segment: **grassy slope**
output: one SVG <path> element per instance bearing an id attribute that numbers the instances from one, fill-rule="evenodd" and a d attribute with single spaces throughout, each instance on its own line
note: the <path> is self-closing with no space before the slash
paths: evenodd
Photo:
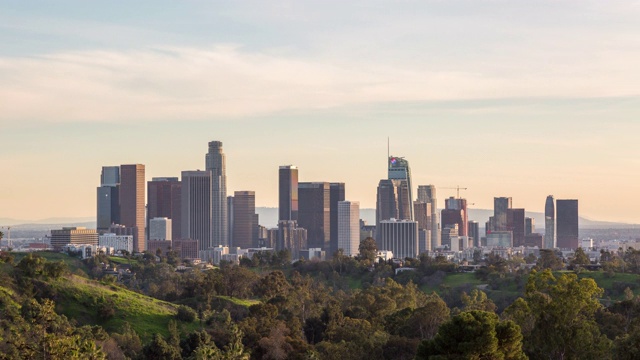
<path id="1" fill-rule="evenodd" d="M 74 272 L 78 269 L 85 271 L 86 269 L 80 258 L 72 257 L 64 253 L 41 251 L 43 252 L 34 252 L 34 255 L 40 256 L 44 258 L 49 262 L 63 261 L 69 268 L 70 272 Z M 26 253 L 11 253 L 15 256 L 14 261 L 16 264 L 23 258 L 28 254 Z"/>
<path id="2" fill-rule="evenodd" d="M 148 339 L 155 333 L 167 334 L 167 325 L 177 312 L 177 305 L 155 299 L 115 286 L 105 285 L 73 275 L 65 278 L 51 282 L 52 286 L 58 291 L 59 297 L 57 310 L 71 319 L 75 319 L 80 324 L 100 324 L 109 332 L 120 330 L 124 322 L 129 322 L 133 329 L 144 339 Z M 113 300 L 116 315 L 104 323 L 100 323 L 97 318 L 97 304 L 102 297 Z"/>

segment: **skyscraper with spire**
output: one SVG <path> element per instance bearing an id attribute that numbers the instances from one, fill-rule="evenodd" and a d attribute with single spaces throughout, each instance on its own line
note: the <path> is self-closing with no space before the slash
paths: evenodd
<path id="1" fill-rule="evenodd" d="M 408 204 L 409 215 L 406 220 L 414 220 L 413 211 L 413 198 L 410 167 L 407 160 L 402 157 L 388 156 L 388 180 L 402 180 L 406 181 L 401 185 L 405 188 L 401 192 L 403 195 L 402 204 Z"/>
<path id="2" fill-rule="evenodd" d="M 212 224 L 211 229 L 212 233 L 211 246 L 228 245 L 228 222 L 227 201 L 225 157 L 222 146 L 222 142 L 218 141 L 212 141 L 208 143 L 209 148 L 206 157 L 206 170 L 211 171 L 211 206 Z"/>

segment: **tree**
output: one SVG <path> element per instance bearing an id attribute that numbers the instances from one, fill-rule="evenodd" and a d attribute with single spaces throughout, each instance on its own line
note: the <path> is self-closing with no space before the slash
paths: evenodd
<path id="1" fill-rule="evenodd" d="M 540 256 L 536 264 L 537 268 L 544 270 L 544 269 L 559 270 L 563 268 L 564 266 L 561 259 L 557 256 L 553 250 L 547 249 L 540 249 Z"/>
<path id="2" fill-rule="evenodd" d="M 148 345 L 143 348 L 143 354 L 145 359 L 154 360 L 178 360 L 182 358 L 179 351 L 175 348 L 166 342 L 164 338 L 159 334 L 155 333 L 153 339 Z"/>
<path id="3" fill-rule="evenodd" d="M 522 336 L 519 326 L 509 320 L 500 321 L 496 314 L 483 311 L 474 310 L 469 312 L 463 312 L 455 316 L 441 326 L 434 339 L 422 342 L 417 351 L 416 359 L 442 360 L 449 359 L 480 359 L 523 360 L 527 358 L 522 349 Z"/>
<path id="4" fill-rule="evenodd" d="M 541 272 L 533 271 L 530 276 L 526 288 L 524 299 L 515 302 L 505 310 L 505 315 L 516 320 L 523 330 L 525 350 L 531 358 L 562 359 L 605 359 L 609 357 L 609 351 L 611 343 L 600 331 L 595 320 L 595 314 L 602 306 L 598 300 L 603 293 L 603 289 L 599 288 L 593 279 L 586 278 L 579 280 L 575 274 L 564 274 L 557 278 L 548 269 Z"/>
<path id="5" fill-rule="evenodd" d="M 464 311 L 479 310 L 491 312 L 495 312 L 497 307 L 493 301 L 487 297 L 486 293 L 477 289 L 471 291 L 470 295 L 467 295 L 466 292 L 463 292 L 462 297 L 462 301 L 464 305 Z"/>
<path id="6" fill-rule="evenodd" d="M 361 241 L 359 245 L 359 257 L 363 260 L 368 261 L 369 264 L 373 264 L 376 260 L 378 251 L 376 241 L 372 237 L 368 237 Z"/>
<path id="7" fill-rule="evenodd" d="M 189 307 L 184 305 L 182 305 L 178 307 L 178 311 L 176 315 L 176 318 L 181 321 L 184 322 L 190 323 L 194 321 L 197 317 L 197 315 L 196 311 Z"/>
<path id="8" fill-rule="evenodd" d="M 574 256 L 570 263 L 572 266 L 581 265 L 588 265 L 590 264 L 590 260 L 583 249 L 580 247 L 578 248 L 577 248 L 574 254 Z"/>

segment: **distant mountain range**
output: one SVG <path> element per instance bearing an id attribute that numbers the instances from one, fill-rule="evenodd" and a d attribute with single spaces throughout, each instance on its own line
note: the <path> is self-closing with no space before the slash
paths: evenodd
<path id="1" fill-rule="evenodd" d="M 60 228 L 64 226 L 83 226 L 89 228 L 95 228 L 96 224 L 94 217 L 56 217 L 32 221 L 7 218 L 0 218 L 0 227 L 10 226 L 14 229 L 26 228 L 33 229 L 53 229 Z M 609 229 L 640 228 L 640 224 L 633 224 L 592 220 L 580 216 L 579 221 L 579 227 L 585 229 Z M 255 212 L 259 214 L 259 221 L 261 225 L 271 228 L 277 226 L 278 216 L 278 209 L 270 207 L 257 207 Z M 485 209 L 469 209 L 469 220 L 478 221 L 482 229 L 489 218 L 493 214 L 493 210 Z M 375 224 L 375 209 L 369 208 L 364 208 L 360 210 L 360 217 L 369 224 Z M 535 219 L 536 229 L 544 229 L 544 214 L 539 212 L 526 212 L 526 216 Z"/>

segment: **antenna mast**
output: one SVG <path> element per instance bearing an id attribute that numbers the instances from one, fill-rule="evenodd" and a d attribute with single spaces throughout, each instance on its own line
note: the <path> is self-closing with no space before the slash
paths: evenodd
<path id="1" fill-rule="evenodd" d="M 387 159 L 387 163 L 390 156 L 390 139 L 388 136 L 388 149 L 387 149 L 388 151 L 387 156 L 388 154 Z"/>

